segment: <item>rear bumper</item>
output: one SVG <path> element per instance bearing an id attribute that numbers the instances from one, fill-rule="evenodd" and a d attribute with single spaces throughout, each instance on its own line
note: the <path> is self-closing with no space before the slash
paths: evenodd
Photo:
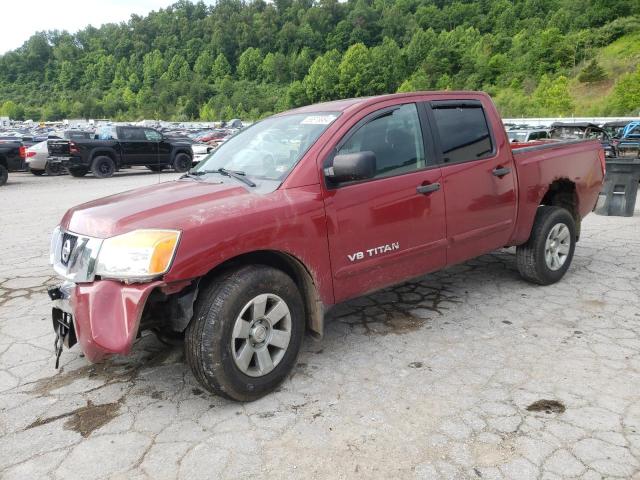
<path id="1" fill-rule="evenodd" d="M 47 161 L 53 163 L 61 163 L 66 169 L 73 168 L 82 167 L 86 168 L 88 165 L 83 162 L 82 157 L 76 156 L 58 156 L 52 155 L 47 158 Z"/>
<path id="2" fill-rule="evenodd" d="M 101 280 L 88 284 L 74 284 L 68 282 L 53 290 L 50 294 L 54 298 L 52 315 L 55 322 L 62 312 L 72 315 L 73 329 L 84 355 L 92 362 L 97 362 L 112 354 L 128 354 L 138 333 L 140 321 L 146 302 L 150 294 L 155 288 L 164 283 L 159 281 L 143 284 L 126 285 L 120 282 L 108 280 Z"/>

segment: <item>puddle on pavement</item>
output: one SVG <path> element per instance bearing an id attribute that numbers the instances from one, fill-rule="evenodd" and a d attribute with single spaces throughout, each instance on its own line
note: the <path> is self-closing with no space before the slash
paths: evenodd
<path id="1" fill-rule="evenodd" d="M 422 318 L 411 313 L 412 310 L 419 310 L 431 312 L 441 315 L 453 305 L 462 302 L 451 292 L 449 284 L 443 283 L 437 287 L 427 286 L 420 283 L 407 283 L 347 303 L 332 315 L 336 320 L 346 324 L 353 328 L 358 327 L 364 328 L 364 333 L 381 335 L 394 334 L 404 334 L 420 329 L 429 321 L 429 317 Z"/>
<path id="2" fill-rule="evenodd" d="M 86 438 L 95 430 L 108 423 L 117 416 L 122 400 L 122 398 L 116 402 L 98 405 L 94 405 L 91 401 L 87 401 L 87 405 L 66 413 L 51 417 L 43 418 L 38 419 L 26 427 L 25 430 L 44 425 L 67 417 L 67 421 L 64 424 L 64 428 L 79 433 Z"/>
<path id="3" fill-rule="evenodd" d="M 526 408 L 527 411 L 536 412 L 543 412 L 547 414 L 556 413 L 564 413 L 566 409 L 564 405 L 560 402 L 555 400 L 548 400 L 542 399 L 534 402 Z"/>

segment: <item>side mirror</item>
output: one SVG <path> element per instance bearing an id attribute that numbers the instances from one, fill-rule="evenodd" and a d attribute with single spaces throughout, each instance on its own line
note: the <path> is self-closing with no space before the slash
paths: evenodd
<path id="1" fill-rule="evenodd" d="M 325 169 L 325 176 L 333 182 L 343 182 L 369 179 L 375 177 L 376 167 L 376 158 L 374 152 L 370 151 L 364 151 L 356 153 L 337 155 L 334 158 L 332 166 Z"/>

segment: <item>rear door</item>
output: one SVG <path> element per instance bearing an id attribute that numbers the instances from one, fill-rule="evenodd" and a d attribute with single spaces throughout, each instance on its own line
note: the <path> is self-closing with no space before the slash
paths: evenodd
<path id="1" fill-rule="evenodd" d="M 157 163 L 157 142 L 152 142 L 147 139 L 143 128 L 135 127 L 119 127 L 118 132 L 118 139 L 122 149 L 124 162 L 129 165 L 151 165 Z"/>
<path id="2" fill-rule="evenodd" d="M 504 140 L 498 145 L 496 139 L 504 139 L 504 135 L 497 136 L 482 103 L 478 100 L 444 101 L 430 101 L 427 106 L 430 118 L 435 126 L 434 131 L 442 171 L 446 208 L 448 249 L 447 254 L 447 264 L 454 264 L 488 252 L 507 244 L 515 225 L 517 201 L 516 192 L 516 174 L 511 151 Z"/>
<path id="3" fill-rule="evenodd" d="M 415 103 L 408 103 L 363 113 L 363 117 L 344 134 L 335 147 L 323 160 L 323 168 L 331 167 L 334 155 L 371 150 L 376 156 L 377 174 L 370 180 L 332 185 L 325 180 L 325 201 L 334 284 L 335 301 L 339 302 L 391 284 L 441 268 L 445 265 L 445 235 L 444 194 L 440 185 L 441 174 L 435 159 L 429 129 L 423 132 L 422 127 L 427 122 L 425 110 L 419 109 Z"/>

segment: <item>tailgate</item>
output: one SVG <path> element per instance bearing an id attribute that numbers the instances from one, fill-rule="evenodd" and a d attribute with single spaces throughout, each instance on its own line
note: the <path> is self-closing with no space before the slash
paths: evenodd
<path id="1" fill-rule="evenodd" d="M 69 147 L 69 140 L 49 140 L 47 143 L 48 152 L 50 156 L 69 156 L 70 152 Z"/>

